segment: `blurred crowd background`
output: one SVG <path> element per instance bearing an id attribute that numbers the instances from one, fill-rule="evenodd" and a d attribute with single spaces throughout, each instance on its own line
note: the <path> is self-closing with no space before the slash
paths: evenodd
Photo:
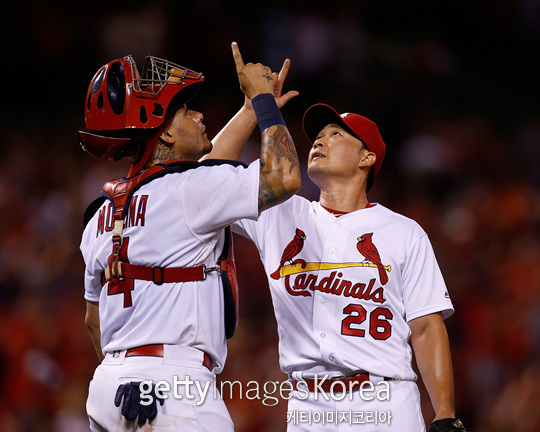
<path id="1" fill-rule="evenodd" d="M 245 61 L 263 62 L 277 71 L 287 56 L 293 61 L 286 87 L 301 93 L 282 110 L 305 166 L 308 145 L 301 128 L 301 115 L 312 103 L 327 102 L 341 111 L 358 112 L 376 121 L 387 145 L 387 156 L 369 198 L 418 221 L 429 234 L 457 311 L 446 321 L 451 340 L 455 373 L 457 413 L 472 431 L 540 431 L 540 91 L 540 0 L 401 1 L 299 1 L 241 2 L 217 0 L 124 2 L 97 0 L 90 2 L 9 2 L 1 8 L 2 76 L 0 132 L 0 428 L 5 432 L 88 432 L 85 405 L 88 384 L 98 362 L 84 325 L 83 262 L 78 249 L 82 228 L 82 214 L 106 180 L 127 174 L 128 164 L 102 162 L 82 153 L 75 142 L 76 130 L 83 126 L 83 106 L 88 84 L 102 64 L 131 53 L 140 64 L 148 53 L 205 73 L 206 84 L 191 106 L 203 113 L 209 136 L 215 135 L 243 103 L 230 51 L 230 43 L 237 40 Z M 236 257 L 241 291 L 239 332 L 229 343 L 230 353 L 222 380 L 284 381 L 278 365 L 276 326 L 266 280 L 255 248 L 246 240 L 236 237 Z M 270 407 L 257 400 L 227 400 L 238 432 L 285 431 L 286 402 Z M 258 156 L 258 130 L 241 156 L 248 163 Z M 317 191 L 305 175 L 301 195 L 317 200 Z M 427 422 L 433 416 L 428 397 L 422 399 Z"/>

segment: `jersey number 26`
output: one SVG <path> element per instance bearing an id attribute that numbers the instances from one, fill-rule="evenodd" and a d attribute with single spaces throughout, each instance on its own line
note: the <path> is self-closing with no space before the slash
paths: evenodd
<path id="1" fill-rule="evenodd" d="M 350 304 L 343 309 L 343 313 L 349 315 L 342 320 L 341 334 L 350 336 L 365 337 L 365 330 L 359 326 L 366 321 L 367 315 L 366 309 L 361 304 Z M 373 310 L 369 315 L 369 333 L 375 340 L 386 340 L 391 336 L 392 328 L 390 321 L 393 317 L 392 312 L 388 309 L 379 307 Z"/>

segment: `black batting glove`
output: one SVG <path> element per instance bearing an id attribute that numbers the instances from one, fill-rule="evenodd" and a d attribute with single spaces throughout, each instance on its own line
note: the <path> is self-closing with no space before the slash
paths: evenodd
<path id="1" fill-rule="evenodd" d="M 151 422 L 157 415 L 157 406 L 156 399 L 163 406 L 164 398 L 158 398 L 155 393 L 155 388 L 153 384 L 150 392 L 146 393 L 147 395 L 152 397 L 151 403 L 148 405 L 141 404 L 141 393 L 140 386 L 141 382 L 131 382 L 119 386 L 116 393 L 114 402 L 116 407 L 119 407 L 122 403 L 121 414 L 129 421 L 135 421 L 138 417 L 138 425 L 140 426 L 144 425 L 147 421 Z"/>
<path id="2" fill-rule="evenodd" d="M 433 421 L 429 427 L 428 426 L 427 432 L 467 432 L 467 431 L 460 419 L 452 418 L 446 418 Z"/>

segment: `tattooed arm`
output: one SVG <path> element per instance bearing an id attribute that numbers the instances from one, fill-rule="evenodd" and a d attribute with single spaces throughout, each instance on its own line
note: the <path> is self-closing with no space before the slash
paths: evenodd
<path id="1" fill-rule="evenodd" d="M 296 193 L 301 188 L 301 179 L 297 152 L 292 139 L 287 128 L 281 124 L 267 128 L 262 134 L 261 165 L 259 187 L 259 212 L 271 207 L 286 200 Z"/>
<path id="2" fill-rule="evenodd" d="M 298 157 L 294 143 L 286 126 L 279 124 L 266 127 L 262 132 L 261 141 L 259 196 L 259 212 L 286 200 L 296 193 L 301 188 L 301 181 Z M 244 63 L 237 44 L 233 42 L 232 49 L 241 89 L 247 98 L 251 100 L 256 96 L 262 94 L 275 94 L 276 76 L 267 66 L 260 64 Z"/>

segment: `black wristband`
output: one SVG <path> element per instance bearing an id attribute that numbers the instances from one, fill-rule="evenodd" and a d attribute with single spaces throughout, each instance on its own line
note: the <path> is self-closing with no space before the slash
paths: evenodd
<path id="1" fill-rule="evenodd" d="M 257 119 L 261 133 L 268 128 L 275 125 L 285 125 L 285 122 L 272 94 L 268 93 L 264 93 L 256 96 L 251 100 Z"/>

